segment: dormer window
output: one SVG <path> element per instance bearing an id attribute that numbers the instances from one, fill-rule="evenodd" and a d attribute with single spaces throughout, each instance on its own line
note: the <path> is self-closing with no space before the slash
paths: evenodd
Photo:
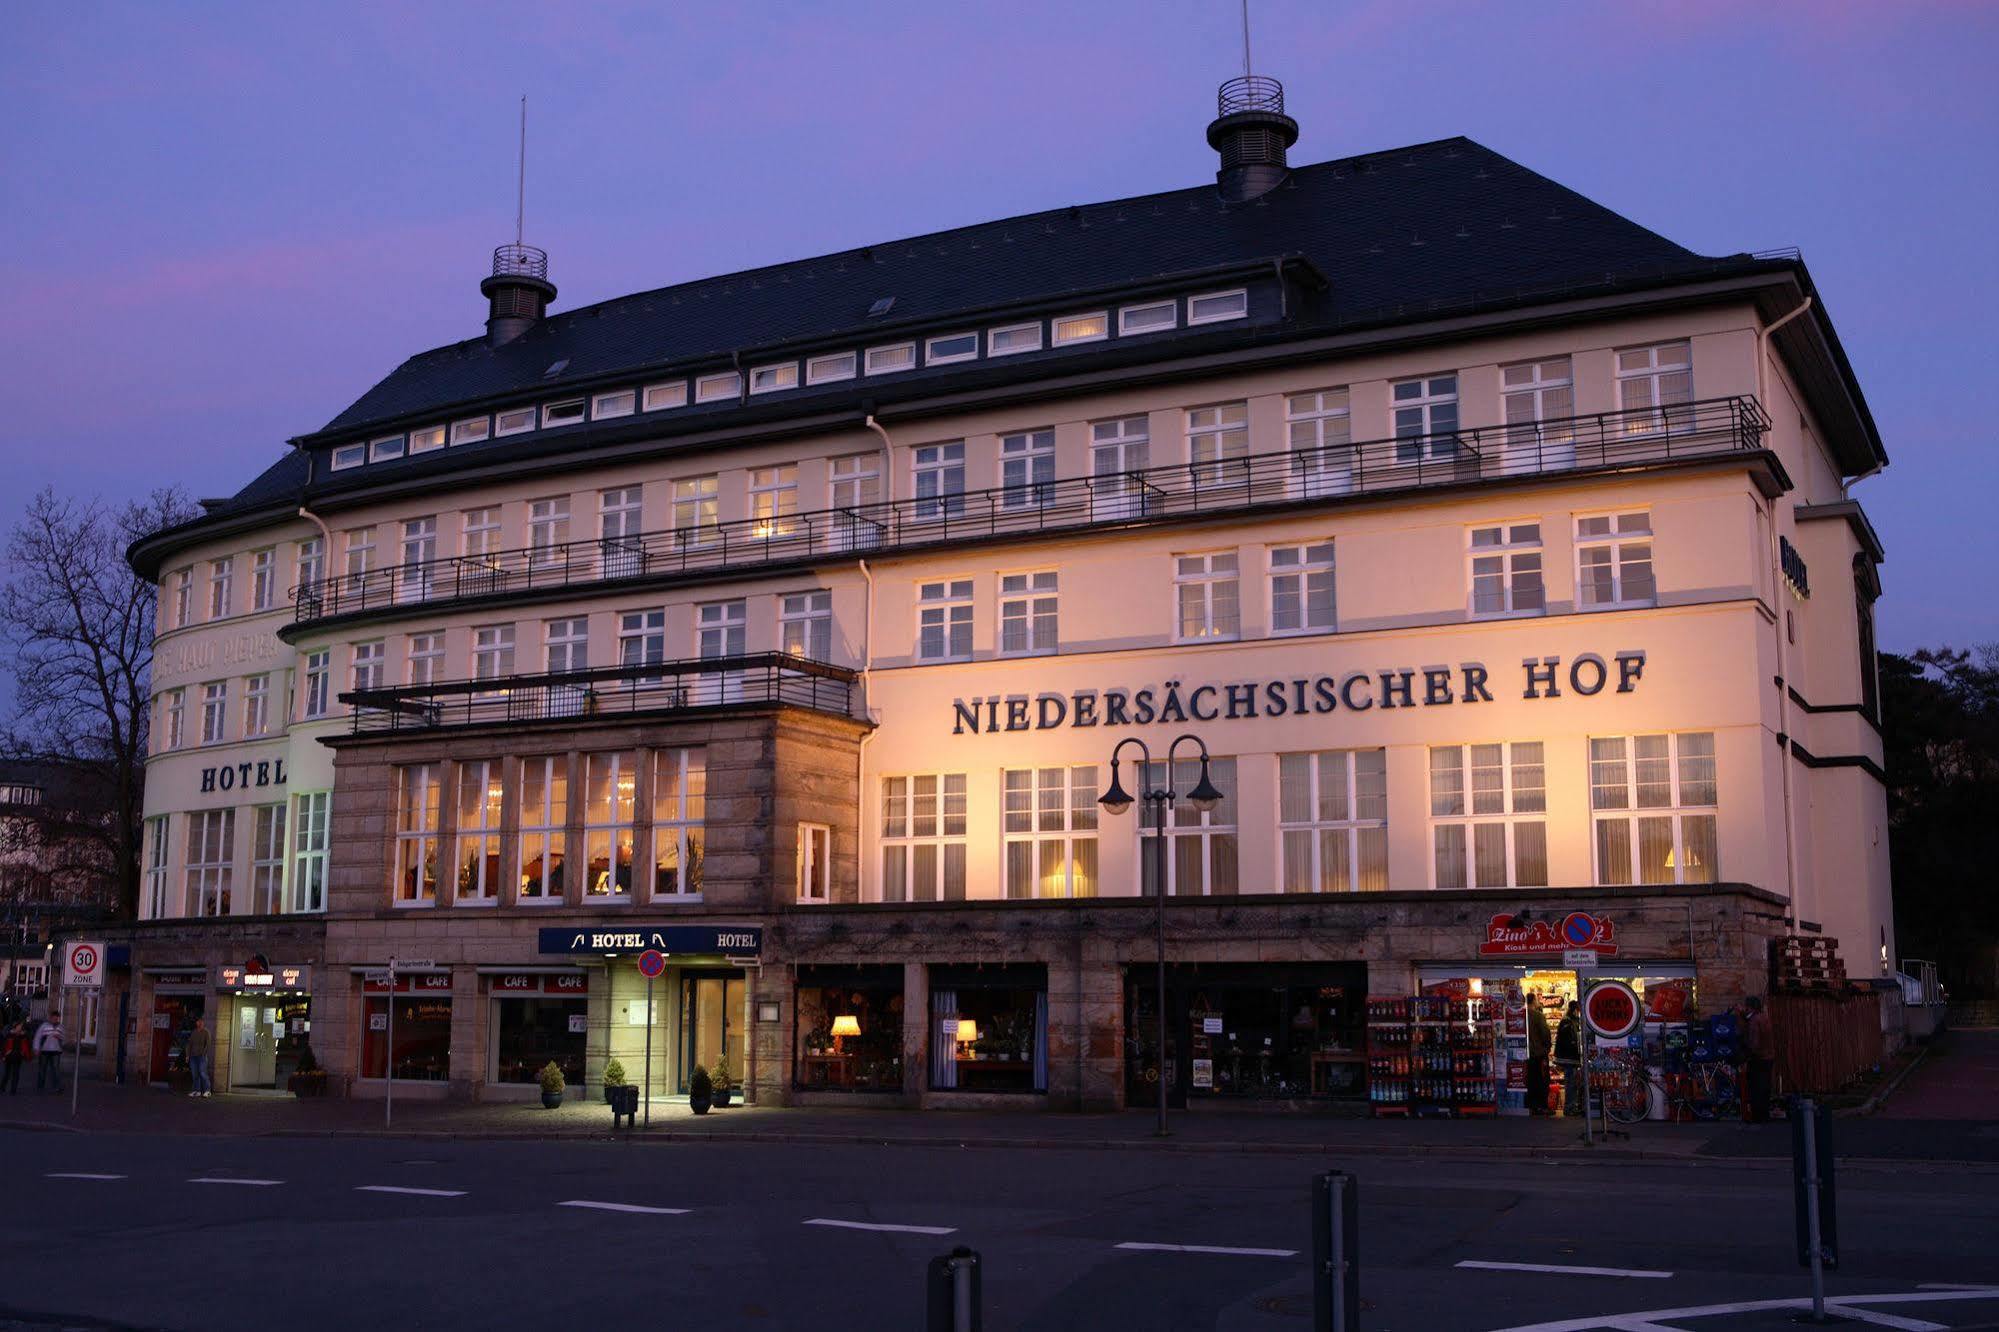
<path id="1" fill-rule="evenodd" d="M 987 334 L 988 355 L 995 356 L 1041 350 L 1043 343 L 1043 329 L 1040 321 L 992 329 Z"/>
<path id="2" fill-rule="evenodd" d="M 687 381 L 666 382 L 645 386 L 643 400 L 643 410 L 649 412 L 681 407 L 685 406 L 687 401 Z"/>
<path id="3" fill-rule="evenodd" d="M 1119 336 L 1128 336 L 1172 329 L 1177 326 L 1177 301 L 1165 301 L 1120 308 L 1119 314 Z"/>
<path id="4" fill-rule="evenodd" d="M 926 365 L 936 365 L 978 358 L 978 333 L 967 332 L 930 338 L 926 343 L 925 358 Z"/>
<path id="5" fill-rule="evenodd" d="M 367 459 L 367 449 L 365 445 L 354 444 L 336 447 L 331 453 L 331 466 L 332 470 L 343 470 L 363 465 Z"/>
<path id="6" fill-rule="evenodd" d="M 496 434 L 502 437 L 532 431 L 535 427 L 537 413 L 535 408 L 530 407 L 500 413 L 497 418 Z"/>
<path id="7" fill-rule="evenodd" d="M 732 371 L 702 377 L 696 380 L 696 402 L 709 402 L 740 397 L 742 389 L 741 375 Z"/>
<path id="8" fill-rule="evenodd" d="M 1203 294 L 1190 297 L 1188 301 L 1188 324 L 1193 325 L 1244 318 L 1248 314 L 1246 289 Z"/>
<path id="9" fill-rule="evenodd" d="M 806 363 L 807 384 L 818 384 L 853 379 L 857 372 L 857 355 L 853 352 L 842 352 L 809 359 Z"/>
<path id="10" fill-rule="evenodd" d="M 634 414 L 636 401 L 636 390 L 628 389 L 595 395 L 592 401 L 591 418 L 597 420 L 625 417 Z"/>
<path id="11" fill-rule="evenodd" d="M 440 425 L 411 432 L 408 443 L 408 453 L 415 454 L 433 451 L 445 447 L 446 439 L 445 427 Z"/>
<path id="12" fill-rule="evenodd" d="M 542 425 L 544 429 L 578 423 L 584 420 L 585 408 L 585 401 L 579 398 L 545 404 L 542 409 Z"/>
<path id="13" fill-rule="evenodd" d="M 753 368 L 750 373 L 750 393 L 757 394 L 795 388 L 798 384 L 798 366 L 796 362 L 777 364 Z"/>
<path id="14" fill-rule="evenodd" d="M 900 372 L 915 368 L 915 345 L 911 343 L 900 343 L 872 348 L 867 351 L 866 370 L 869 375 L 877 375 Z"/>
<path id="15" fill-rule="evenodd" d="M 373 440 L 369 446 L 369 461 L 380 461 L 403 457 L 405 446 L 405 437 L 400 435 Z"/>
<path id="16" fill-rule="evenodd" d="M 1057 346 L 1103 340 L 1108 337 L 1108 313 L 1101 311 L 1059 318 L 1054 321 L 1053 343 Z"/>
<path id="17" fill-rule="evenodd" d="M 491 418 L 484 416 L 454 422 L 451 431 L 451 445 L 458 445 L 482 442 L 491 436 Z"/>

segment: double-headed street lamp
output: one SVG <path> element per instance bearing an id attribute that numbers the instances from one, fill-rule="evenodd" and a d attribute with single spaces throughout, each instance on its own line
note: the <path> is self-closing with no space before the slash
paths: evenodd
<path id="1" fill-rule="evenodd" d="M 1196 783 L 1186 795 L 1189 804 L 1203 814 L 1216 808 L 1224 795 L 1210 780 L 1210 756 L 1205 743 L 1192 734 L 1184 734 L 1170 742 L 1159 788 L 1145 789 L 1152 761 L 1148 746 L 1135 736 L 1121 741 L 1114 747 L 1110 762 L 1110 784 L 1098 801 L 1109 814 L 1120 815 L 1131 808 L 1135 798 L 1124 789 L 1119 779 L 1119 755 L 1128 744 L 1137 746 L 1140 754 L 1139 797 L 1153 810 L 1152 881 L 1156 904 L 1156 1006 L 1158 1053 L 1158 1136 L 1168 1135 L 1167 1108 L 1168 1094 L 1165 927 L 1166 866 L 1165 855 L 1165 825 L 1168 812 L 1177 795 L 1173 788 L 1173 766 L 1179 745 L 1190 741 L 1198 748 L 1200 768 Z"/>

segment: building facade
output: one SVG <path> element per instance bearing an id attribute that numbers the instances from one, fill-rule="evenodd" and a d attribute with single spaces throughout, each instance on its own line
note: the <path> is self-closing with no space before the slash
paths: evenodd
<path id="1" fill-rule="evenodd" d="M 1829 934 L 1856 975 L 1884 972 L 1893 949 L 1871 628 L 1881 550 L 1848 487 L 1886 457 L 1826 312 L 1796 255 L 1699 257 L 1463 138 L 1291 169 L 1267 89 L 1215 122 L 1224 168 L 1213 186 L 1017 218 L 669 288 L 556 315 L 540 252 L 504 246 L 487 281 L 488 337 L 416 355 L 228 502 L 133 547 L 134 565 L 161 585 L 143 919 L 114 941 L 115 981 L 159 1081 L 197 1007 L 232 1051 L 223 1085 L 282 1088 L 305 1045 L 351 1094 L 527 1095 L 547 1062 L 594 1093 L 609 1059 L 665 1095 L 718 1066 L 760 1103 L 1119 1105 L 1153 1095 L 1319 1099 L 1360 1093 L 1365 998 L 1557 968 L 1579 948 L 1610 974 L 1689 984 L 1710 1012 L 1762 988 L 1771 937 Z M 1169 1023 L 1162 1059 L 1154 993 L 1163 946 Z"/>

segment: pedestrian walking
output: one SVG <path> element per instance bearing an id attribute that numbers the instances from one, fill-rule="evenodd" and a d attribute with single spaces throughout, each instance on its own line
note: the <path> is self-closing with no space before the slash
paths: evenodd
<path id="1" fill-rule="evenodd" d="M 1552 1033 L 1540 997 L 1530 995 L 1527 1000 L 1528 1014 L 1528 1057 L 1525 1072 L 1526 1102 L 1530 1115 L 1549 1116 L 1552 1112 L 1549 1102 L 1550 1082 L 1549 1060 L 1552 1046 Z"/>
<path id="2" fill-rule="evenodd" d="M 37 1092 L 52 1090 L 58 1093 L 64 1090 L 60 1064 L 64 1039 L 59 1013 L 51 1010 L 36 1030 L 33 1039 L 33 1047 L 37 1057 Z"/>
<path id="3" fill-rule="evenodd" d="M 1581 1020 L 1579 1003 L 1571 1001 L 1554 1037 L 1554 1059 L 1562 1070 L 1564 1080 L 1564 1116 L 1576 1116 L 1582 1113 L 1583 1098 L 1582 1041 Z"/>
<path id="4" fill-rule="evenodd" d="M 4 1034 L 0 1034 L 0 1088 L 11 1094 L 18 1094 L 21 1068 L 32 1052 L 26 1021 L 18 1017 L 4 1027 Z"/>
<path id="5" fill-rule="evenodd" d="M 1745 999 L 1739 1037 L 1744 1063 L 1745 1098 L 1744 1103 L 1745 1119 L 1752 1124 L 1769 1122 L 1774 1066 L 1776 1055 L 1773 1030 L 1762 997 L 1753 995 Z"/>
<path id="6" fill-rule="evenodd" d="M 193 1089 L 189 1094 L 191 1098 L 208 1098 L 211 1094 L 210 1061 L 213 1039 L 203 1020 L 197 1017 L 187 1043 L 187 1054 L 191 1072 Z"/>

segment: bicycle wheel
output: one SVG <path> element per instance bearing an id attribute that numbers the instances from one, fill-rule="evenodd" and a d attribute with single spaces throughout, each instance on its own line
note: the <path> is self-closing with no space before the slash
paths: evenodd
<path id="1" fill-rule="evenodd" d="M 1646 1119 L 1649 1108 L 1649 1080 L 1642 1075 L 1634 1074 L 1617 1080 L 1602 1089 L 1601 1096 L 1605 1116 L 1613 1122 L 1629 1125 Z"/>

